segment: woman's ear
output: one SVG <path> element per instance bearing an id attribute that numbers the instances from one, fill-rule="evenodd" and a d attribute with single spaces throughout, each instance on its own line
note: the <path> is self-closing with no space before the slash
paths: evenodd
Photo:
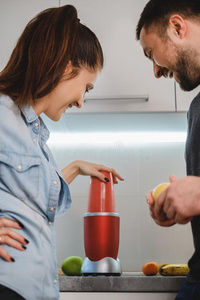
<path id="1" fill-rule="evenodd" d="M 180 41 L 181 40 L 186 36 L 187 30 L 187 25 L 184 19 L 179 15 L 172 15 L 169 20 L 168 29 L 167 31 L 168 33 L 169 38 L 174 42 Z"/>
<path id="2" fill-rule="evenodd" d="M 73 70 L 73 66 L 71 60 L 70 60 L 67 65 L 66 67 L 63 75 L 67 75 L 71 74 Z"/>

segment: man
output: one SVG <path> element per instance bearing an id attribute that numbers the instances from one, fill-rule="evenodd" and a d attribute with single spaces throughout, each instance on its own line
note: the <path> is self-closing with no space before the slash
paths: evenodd
<path id="1" fill-rule="evenodd" d="M 140 17 L 136 30 L 136 37 L 141 43 L 145 56 L 151 60 L 153 64 L 154 76 L 159 79 L 161 76 L 168 77 L 174 77 L 184 91 L 190 91 L 200 85 L 200 0 L 150 0 L 145 7 Z M 192 257 L 189 261 L 190 272 L 187 279 L 176 298 L 176 300 L 200 300 L 200 176 L 200 92 L 192 102 L 188 114 L 188 133 L 186 145 L 186 153 L 187 177 L 179 179 L 171 175 L 170 178 L 171 185 L 160 195 L 154 204 L 151 190 L 147 195 L 147 202 L 149 203 L 151 215 L 157 224 L 164 226 L 170 226 L 177 223 L 181 224 L 185 224 L 191 221 L 193 234 L 195 251 Z"/>

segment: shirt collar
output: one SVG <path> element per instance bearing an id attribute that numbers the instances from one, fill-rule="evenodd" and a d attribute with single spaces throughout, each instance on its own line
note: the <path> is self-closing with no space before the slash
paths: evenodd
<path id="1" fill-rule="evenodd" d="M 26 122 L 30 124 L 31 126 L 31 122 L 33 124 L 37 121 L 39 122 L 40 126 L 40 133 L 43 138 L 45 142 L 49 139 L 50 133 L 48 129 L 41 118 L 42 117 L 38 117 L 31 105 L 30 106 L 26 104 L 21 109 L 21 111 L 25 118 Z"/>
<path id="2" fill-rule="evenodd" d="M 21 110 L 22 112 L 27 122 L 27 123 L 31 123 L 37 120 L 38 118 L 38 117 L 35 112 L 33 108 L 31 107 L 33 106 L 28 106 L 27 104 L 25 105 L 21 108 Z"/>

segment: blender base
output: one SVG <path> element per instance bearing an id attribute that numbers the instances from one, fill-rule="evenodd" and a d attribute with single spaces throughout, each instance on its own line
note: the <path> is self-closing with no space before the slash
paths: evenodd
<path id="1" fill-rule="evenodd" d="M 101 275 L 108 276 L 112 275 L 113 276 L 120 276 L 122 272 L 120 262 L 118 258 L 116 260 L 111 257 L 106 257 L 98 261 L 92 261 L 88 258 L 86 257 L 83 262 L 81 272 L 86 276 L 92 275 L 93 276 L 97 276 Z"/>

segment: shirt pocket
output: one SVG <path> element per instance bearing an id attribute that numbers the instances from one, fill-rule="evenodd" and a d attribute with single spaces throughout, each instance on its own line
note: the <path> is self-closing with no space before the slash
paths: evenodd
<path id="1" fill-rule="evenodd" d="M 1 189 L 24 201 L 28 198 L 28 199 L 32 199 L 37 197 L 39 188 L 39 177 L 41 158 L 35 155 L 19 154 L 14 152 L 8 151 L 0 151 L 0 189 Z"/>

